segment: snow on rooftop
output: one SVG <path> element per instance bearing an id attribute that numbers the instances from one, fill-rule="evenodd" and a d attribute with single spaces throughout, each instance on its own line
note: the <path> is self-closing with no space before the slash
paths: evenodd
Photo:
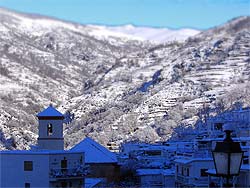
<path id="1" fill-rule="evenodd" d="M 100 178 L 85 178 L 85 188 L 91 188 L 95 186 L 104 180 Z"/>
<path id="2" fill-rule="evenodd" d="M 136 174 L 140 176 L 145 175 L 160 175 L 162 171 L 161 169 L 138 169 L 136 172 Z"/>
<path id="3" fill-rule="evenodd" d="M 248 164 L 242 164 L 240 170 L 249 171 L 250 171 L 250 165 Z"/>
<path id="4" fill-rule="evenodd" d="M 174 175 L 174 172 L 176 172 L 172 169 L 138 169 L 136 172 L 136 174 L 140 176 L 147 175 L 162 175 L 160 174 L 165 175 Z"/>
<path id="5" fill-rule="evenodd" d="M 115 154 L 111 152 L 103 146 L 91 139 L 91 138 L 88 137 L 76 145 L 72 148 L 71 147 L 71 151 L 80 151 L 85 152 L 85 162 L 88 163 L 117 163 L 117 158 Z"/>
<path id="6" fill-rule="evenodd" d="M 58 111 L 51 105 L 50 106 L 41 112 L 37 114 L 37 117 L 63 117 L 63 114 Z"/>
<path id="7" fill-rule="evenodd" d="M 165 176 L 170 175 L 174 175 L 175 174 L 175 170 L 173 169 L 164 169 L 162 172 L 163 175 Z"/>
<path id="8" fill-rule="evenodd" d="M 210 174 L 216 175 L 216 170 L 214 169 L 209 169 L 206 171 L 209 175 Z"/>
<path id="9" fill-rule="evenodd" d="M 196 161 L 211 161 L 214 159 L 205 157 L 203 158 L 181 158 L 174 160 L 174 162 L 179 163 L 186 164 Z"/>
<path id="10" fill-rule="evenodd" d="M 80 153 L 80 151 L 71 151 L 67 150 L 69 151 L 63 150 L 2 150 L 1 152 L 0 150 L 0 155 L 2 154 L 23 155 L 32 155 L 30 154 L 34 155 L 55 154 L 61 154 L 76 153 Z"/>

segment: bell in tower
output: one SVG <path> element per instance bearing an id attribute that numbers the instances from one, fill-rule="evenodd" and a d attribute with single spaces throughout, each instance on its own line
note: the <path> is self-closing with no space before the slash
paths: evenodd
<path id="1" fill-rule="evenodd" d="M 63 125 L 64 115 L 62 114 L 58 111 L 51 105 L 49 107 L 38 114 L 37 115 L 39 122 L 39 128 L 38 147 L 39 149 L 52 150 L 64 150 L 64 146 L 63 129 Z"/>

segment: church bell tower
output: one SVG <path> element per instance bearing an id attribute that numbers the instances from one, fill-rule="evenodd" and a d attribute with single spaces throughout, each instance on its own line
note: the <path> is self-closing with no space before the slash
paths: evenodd
<path id="1" fill-rule="evenodd" d="M 64 150 L 64 144 L 63 129 L 63 125 L 64 115 L 57 111 L 51 104 L 48 108 L 37 114 L 38 119 L 39 123 L 39 128 L 38 147 L 39 149 L 52 150 Z"/>

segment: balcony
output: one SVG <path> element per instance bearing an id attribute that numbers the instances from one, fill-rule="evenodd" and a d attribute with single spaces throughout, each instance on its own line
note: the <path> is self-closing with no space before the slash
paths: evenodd
<path id="1" fill-rule="evenodd" d="M 190 178 L 185 176 L 179 175 L 177 175 L 177 179 L 176 179 L 178 183 L 185 184 L 189 184 L 189 180 Z"/>
<path id="2" fill-rule="evenodd" d="M 50 176 L 50 181 L 54 181 L 68 179 L 78 179 L 84 177 L 87 173 L 87 169 L 82 166 L 80 166 L 76 168 L 68 168 L 50 169 L 49 178 Z"/>

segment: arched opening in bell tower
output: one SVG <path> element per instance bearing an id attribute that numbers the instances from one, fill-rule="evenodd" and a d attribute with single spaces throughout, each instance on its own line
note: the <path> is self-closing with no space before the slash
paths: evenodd
<path id="1" fill-rule="evenodd" d="M 47 135 L 50 136 L 53 134 L 52 124 L 50 122 L 47 126 Z"/>

